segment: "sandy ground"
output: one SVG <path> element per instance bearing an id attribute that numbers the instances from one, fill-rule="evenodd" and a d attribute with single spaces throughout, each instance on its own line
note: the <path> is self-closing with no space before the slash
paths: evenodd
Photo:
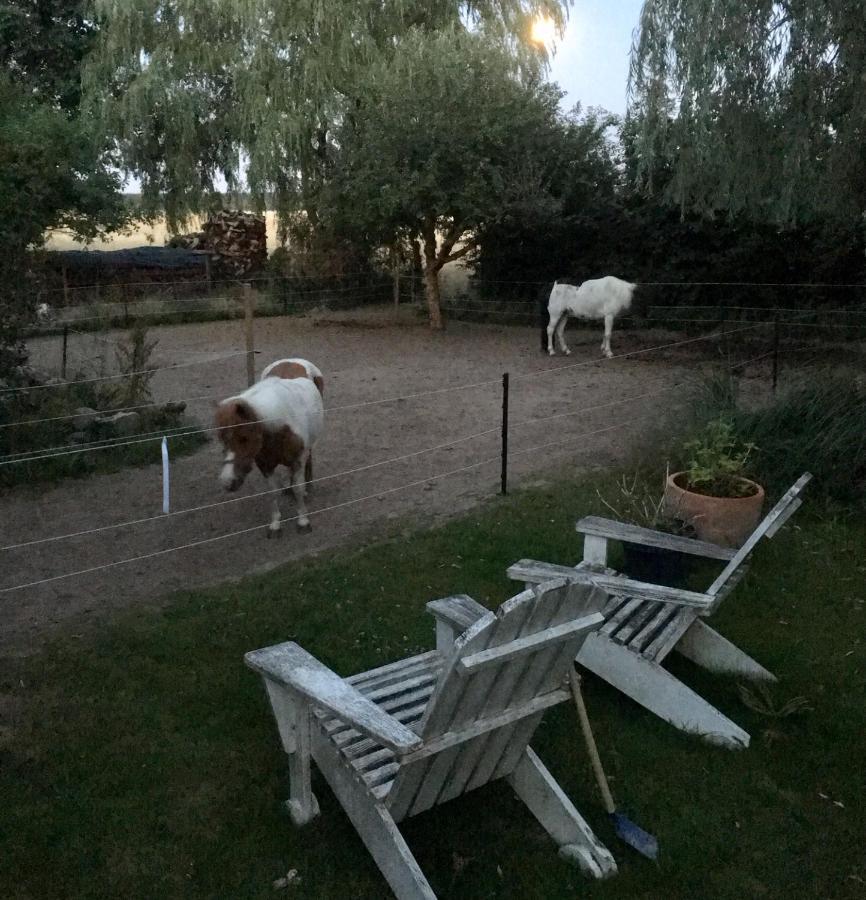
<path id="1" fill-rule="evenodd" d="M 502 372 L 511 372 L 510 484 L 517 487 L 564 469 L 610 464 L 638 446 L 646 423 L 675 407 L 680 393 L 674 386 L 695 367 L 660 352 L 609 362 L 600 360 L 598 331 L 569 331 L 573 356 L 551 359 L 540 353 L 535 329 L 452 323 L 445 334 L 432 334 L 411 309 L 401 309 L 398 320 L 386 309 L 287 319 L 256 320 L 257 371 L 276 358 L 301 355 L 321 366 L 326 378 L 326 431 L 315 453 L 316 486 L 311 501 L 313 532 L 301 536 L 289 522 L 279 540 L 267 540 L 265 528 L 150 558 L 136 558 L 268 523 L 270 497 L 257 497 L 138 525 L 1 552 L 0 589 L 131 558 L 135 561 L 2 594 L 3 616 L 0 659 L 31 654 L 47 636 L 62 633 L 71 637 L 104 623 L 117 608 L 157 603 L 172 591 L 234 579 L 331 548 L 343 547 L 438 522 L 496 494 L 499 486 L 498 460 L 441 479 L 433 476 L 499 456 Z M 159 443 L 153 442 L 154 465 L 87 479 L 9 490 L 0 500 L 0 546 L 161 514 Z M 191 416 L 210 426 L 213 403 L 245 387 L 245 358 L 217 359 L 243 349 L 241 325 L 236 321 L 153 328 L 159 341 L 154 364 L 202 363 L 156 374 L 152 386 L 156 399 L 208 398 L 189 402 Z M 212 440 L 195 454 L 177 461 L 172 467 L 172 508 L 178 510 L 231 499 L 218 488 L 219 446 Z M 406 460 L 349 474 L 339 474 L 489 429 L 494 432 Z M 645 333 L 614 335 L 614 352 L 625 352 L 663 342 L 664 335 Z M 32 344 L 32 363 L 51 370 L 59 355 L 56 337 Z M 492 384 L 340 410 L 334 408 L 490 380 Z M 95 360 L 106 345 L 78 336 L 72 346 L 79 359 Z M 256 472 L 240 491 L 241 498 L 265 488 Z M 657 396 L 573 414 L 650 392 Z M 371 499 L 361 499 L 415 482 L 422 483 Z M 294 500 L 283 499 L 284 515 L 294 515 Z M 531 453 L 524 450 L 557 441 L 567 442 Z M 539 424 L 521 425 L 525 420 L 557 416 Z"/>

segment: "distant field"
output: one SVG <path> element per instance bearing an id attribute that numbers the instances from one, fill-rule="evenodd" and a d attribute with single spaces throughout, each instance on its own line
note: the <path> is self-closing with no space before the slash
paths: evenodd
<path id="1" fill-rule="evenodd" d="M 46 243 L 46 248 L 50 250 L 70 250 L 74 249 L 113 250 L 123 249 L 151 244 L 158 246 L 165 245 L 169 233 L 163 219 L 153 225 L 140 227 L 123 234 L 112 235 L 107 241 L 98 241 L 88 245 L 63 232 L 52 232 Z M 278 247 L 277 237 L 276 212 L 270 211 L 266 213 L 267 247 L 269 253 Z M 200 230 L 200 221 L 195 218 L 188 230 L 193 231 Z"/>
<path id="2" fill-rule="evenodd" d="M 57 251 L 79 249 L 102 250 L 118 250 L 148 245 L 163 246 L 169 237 L 164 219 L 155 224 L 134 229 L 127 233 L 112 235 L 107 241 L 98 241 L 88 245 L 76 239 L 68 233 L 58 231 L 51 233 L 46 242 L 46 249 Z M 442 272 L 441 281 L 443 293 L 447 296 L 453 296 L 467 289 L 467 271 L 460 262 L 446 264 Z M 276 213 L 269 210 L 266 214 L 267 248 L 269 255 L 278 247 Z M 200 230 L 200 219 L 194 218 L 190 226 L 189 231 Z"/>

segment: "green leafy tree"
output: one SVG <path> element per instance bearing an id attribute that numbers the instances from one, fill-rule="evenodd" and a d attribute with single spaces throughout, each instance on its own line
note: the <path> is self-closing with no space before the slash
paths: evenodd
<path id="1" fill-rule="evenodd" d="M 861 216 L 866 206 L 866 25 L 862 0 L 780 0 L 757 3 L 747 0 L 708 3 L 704 0 L 645 0 L 633 48 L 630 83 L 633 150 L 638 160 L 635 175 L 643 191 L 661 193 L 684 212 L 744 214 L 785 224 L 801 223 L 819 217 L 850 219 Z"/>
<path id="2" fill-rule="evenodd" d="M 16 347 L 20 324 L 32 304 L 34 286 L 30 282 L 30 250 L 41 245 L 47 229 L 66 229 L 81 237 L 91 238 L 122 225 L 128 218 L 121 194 L 119 176 L 96 133 L 92 119 L 79 113 L 81 63 L 92 46 L 96 25 L 84 14 L 85 4 L 71 0 L 7 0 L 0 9 L 0 244 L 4 248 L 0 261 L 0 368 L 6 367 L 2 360 L 19 359 L 22 351 L 5 352 Z"/>
<path id="3" fill-rule="evenodd" d="M 92 238 L 108 229 L 121 227 L 128 219 L 120 189 L 119 176 L 109 166 L 87 123 L 59 108 L 36 100 L 24 84 L 13 84 L 5 74 L 0 73 L 0 246 L 4 247 L 0 260 L 0 371 L 19 360 L 23 353 L 18 340 L 21 326 L 31 315 L 36 287 L 31 267 L 31 251 L 42 244 L 47 230 L 65 228 L 79 236 Z"/>
<path id="4" fill-rule="evenodd" d="M 6 262 L 18 261 L 28 247 L 41 244 L 47 228 L 65 228 L 83 237 L 92 238 L 112 227 L 118 227 L 125 219 L 125 208 L 120 194 L 118 175 L 110 169 L 86 122 L 48 104 L 35 101 L 24 86 L 12 84 L 8 78 L 0 74 L 0 196 L 4 208 L 0 221 L 0 237 Z"/>
<path id="5" fill-rule="evenodd" d="M 92 118 L 80 113 L 81 67 L 96 38 L 97 24 L 87 14 L 84 0 L 6 0 L 0 8 L 0 201 L 3 205 L 0 227 L 5 263 L 20 262 L 22 250 L 41 243 L 46 228 L 65 228 L 87 239 L 119 225 L 123 219 L 123 205 L 118 193 L 119 178 L 96 135 Z"/>
<path id="6" fill-rule="evenodd" d="M 329 212 L 341 227 L 352 229 L 375 241 L 392 242 L 396 234 L 420 241 L 427 303 L 432 328 L 442 328 L 439 298 L 439 272 L 446 263 L 462 258 L 473 250 L 478 231 L 514 205 L 543 203 L 548 196 L 549 161 L 562 136 L 557 110 L 560 90 L 533 77 L 522 79 L 513 57 L 482 35 L 456 30 L 429 33 L 416 28 L 401 41 L 389 58 L 370 66 L 358 86 L 365 100 L 347 117 L 337 135 L 340 152 L 328 190 Z"/>
<path id="7" fill-rule="evenodd" d="M 470 26 L 509 49 L 525 70 L 539 70 L 545 55 L 529 43 L 530 20 L 544 12 L 560 24 L 571 0 L 333 0 L 291 0 L 96 0 L 96 9 L 105 24 L 99 34 L 99 49 L 88 71 L 89 96 L 120 146 L 126 165 L 141 179 L 145 208 L 154 211 L 165 208 L 170 225 L 209 205 L 221 178 L 234 190 L 247 186 L 257 207 L 271 200 L 285 223 L 299 209 L 316 225 L 320 193 L 329 178 L 337 151 L 333 130 L 367 102 L 359 83 L 368 67 L 392 56 L 401 38 L 413 28 L 429 31 Z"/>
<path id="8" fill-rule="evenodd" d="M 15 81 L 26 84 L 33 99 L 73 113 L 78 109 L 81 91 L 80 76 L 83 61 L 91 49 L 97 32 L 97 23 L 86 13 L 86 4 L 80 0 L 4 0 L 0 9 L 0 69 L 8 73 Z"/>

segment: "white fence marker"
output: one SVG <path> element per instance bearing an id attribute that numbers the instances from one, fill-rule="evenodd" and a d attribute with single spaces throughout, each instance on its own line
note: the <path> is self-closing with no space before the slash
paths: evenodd
<path id="1" fill-rule="evenodd" d="M 161 446 L 163 479 L 163 513 L 167 515 L 170 510 L 170 485 L 169 462 L 169 457 L 167 439 L 163 437 Z"/>

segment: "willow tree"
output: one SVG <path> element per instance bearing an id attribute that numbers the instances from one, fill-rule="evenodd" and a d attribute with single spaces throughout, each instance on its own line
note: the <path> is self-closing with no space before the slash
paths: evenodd
<path id="1" fill-rule="evenodd" d="M 856 219 L 866 208 L 866 18 L 861 0 L 645 0 L 633 46 L 630 79 L 630 102 L 639 184 L 650 193 L 663 193 L 684 211 L 742 213 L 787 225 L 818 217 Z"/>
<path id="2" fill-rule="evenodd" d="M 301 208 L 315 222 L 319 189 L 328 176 L 334 151 L 333 129 L 364 101 L 357 85 L 369 65 L 390 57 L 401 37 L 413 28 L 432 30 L 459 27 L 481 30 L 512 52 L 528 68 L 543 66 L 543 52 L 530 46 L 530 21 L 543 12 L 561 26 L 570 0 L 304 0 L 95 0 L 96 10 L 103 22 L 99 48 L 87 75 L 88 95 L 120 147 L 127 168 L 139 177 L 148 211 L 165 210 L 172 227 L 187 214 L 204 208 L 222 178 L 231 189 L 249 188 L 259 209 L 268 197 L 282 217 Z"/>

